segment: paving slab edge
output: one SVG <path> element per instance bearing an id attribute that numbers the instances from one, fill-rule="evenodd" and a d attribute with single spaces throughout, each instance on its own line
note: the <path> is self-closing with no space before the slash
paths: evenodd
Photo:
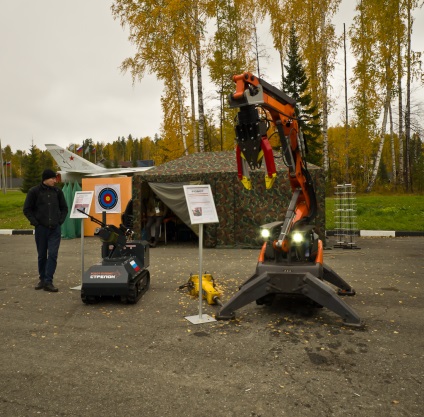
<path id="1" fill-rule="evenodd" d="M 363 237 L 395 237 L 416 236 L 424 236 L 424 231 L 397 231 L 375 230 L 360 230 L 356 232 L 356 236 Z M 333 230 L 326 230 L 326 236 L 335 236 L 339 234 L 343 235 L 344 234 Z"/>

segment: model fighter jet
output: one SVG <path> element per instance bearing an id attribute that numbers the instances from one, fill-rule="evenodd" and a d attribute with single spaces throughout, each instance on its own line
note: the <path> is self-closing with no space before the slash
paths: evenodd
<path id="1" fill-rule="evenodd" d="M 102 177 L 125 176 L 133 175 L 135 173 L 145 171 L 153 167 L 112 168 L 106 168 L 95 164 L 68 150 L 54 144 L 46 144 L 45 146 L 52 156 L 60 169 L 58 172 L 61 182 L 72 182 L 74 181 L 81 182 L 81 178 L 86 177 Z"/>

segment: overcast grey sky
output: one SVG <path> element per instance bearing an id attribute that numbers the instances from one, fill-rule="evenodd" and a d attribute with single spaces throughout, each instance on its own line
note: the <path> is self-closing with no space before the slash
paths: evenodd
<path id="1" fill-rule="evenodd" d="M 127 34 L 117 21 L 113 20 L 110 9 L 111 1 L 93 0 L 0 0 L 0 49 L 1 53 L 0 100 L 0 139 L 3 147 L 9 144 L 14 152 L 18 149 L 29 151 L 32 141 L 38 148 L 45 150 L 44 143 L 54 143 L 64 147 L 72 143 L 80 143 L 88 137 L 96 141 L 112 142 L 119 136 L 152 137 L 159 132 L 162 115 L 160 104 L 162 85 L 151 75 L 146 75 L 143 81 L 133 85 L 130 74 L 121 74 L 119 67 L 124 58 L 134 55 L 134 49 L 127 39 Z M 341 84 L 335 91 L 335 97 L 340 106 L 332 116 L 339 118 L 344 104 L 343 87 L 344 71 L 341 61 L 334 74 L 333 85 Z M 342 35 L 344 22 L 349 26 L 355 1 L 343 0 L 341 10 L 336 22 L 337 33 Z M 424 13 L 421 9 L 415 23 L 413 49 L 424 50 Z M 270 77 L 267 81 L 274 83 L 279 81 L 279 65 L 271 61 L 264 64 Z M 261 42 L 272 51 L 272 37 L 264 35 Z"/>

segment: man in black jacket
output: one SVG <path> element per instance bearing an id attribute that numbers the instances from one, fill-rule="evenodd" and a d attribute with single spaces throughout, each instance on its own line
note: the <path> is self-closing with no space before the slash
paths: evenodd
<path id="1" fill-rule="evenodd" d="M 49 168 L 43 171 L 41 184 L 33 187 L 28 191 L 23 209 L 24 214 L 35 228 L 35 239 L 38 257 L 39 282 L 35 288 L 37 290 L 44 289 L 45 291 L 56 292 L 59 290 L 53 284 L 53 277 L 56 269 L 58 254 L 61 238 L 61 225 L 65 221 L 68 211 L 68 207 L 63 193 L 61 189 L 55 186 L 57 180 L 56 173 Z"/>

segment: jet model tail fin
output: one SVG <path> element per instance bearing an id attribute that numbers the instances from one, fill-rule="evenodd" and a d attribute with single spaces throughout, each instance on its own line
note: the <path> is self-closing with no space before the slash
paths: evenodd
<path id="1" fill-rule="evenodd" d="M 45 146 L 52 156 L 58 165 L 61 171 L 68 172 L 78 172 L 90 174 L 100 173 L 105 171 L 105 169 L 87 160 L 72 152 L 57 145 L 53 144 L 46 144 Z"/>

